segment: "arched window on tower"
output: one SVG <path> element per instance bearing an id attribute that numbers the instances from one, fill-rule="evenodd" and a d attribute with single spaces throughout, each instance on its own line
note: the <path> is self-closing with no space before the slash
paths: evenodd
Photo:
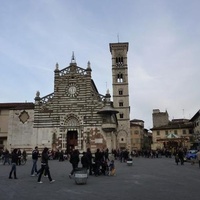
<path id="1" fill-rule="evenodd" d="M 123 57 L 116 57 L 116 66 L 119 67 L 123 66 Z"/>
<path id="2" fill-rule="evenodd" d="M 118 83 L 122 83 L 123 81 L 123 74 L 122 73 L 118 73 L 117 76 L 117 81 Z"/>
<path id="3" fill-rule="evenodd" d="M 123 101 L 121 99 L 119 102 L 119 107 L 123 107 Z"/>
<path id="4" fill-rule="evenodd" d="M 120 119 L 124 118 L 124 114 L 123 113 L 119 113 L 119 115 Z"/>
<path id="5" fill-rule="evenodd" d="M 119 91 L 119 95 L 123 95 L 123 89 L 119 89 L 118 93 Z"/>

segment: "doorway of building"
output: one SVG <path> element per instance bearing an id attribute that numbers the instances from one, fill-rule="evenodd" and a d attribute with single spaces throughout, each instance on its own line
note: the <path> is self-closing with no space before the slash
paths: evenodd
<path id="1" fill-rule="evenodd" d="M 75 148 L 76 145 L 77 147 L 78 142 L 77 144 L 78 136 L 78 132 L 76 131 L 68 131 L 67 134 L 67 139 L 66 137 L 67 141 L 66 146 L 67 152 L 68 154 L 72 152 L 71 151 Z"/>

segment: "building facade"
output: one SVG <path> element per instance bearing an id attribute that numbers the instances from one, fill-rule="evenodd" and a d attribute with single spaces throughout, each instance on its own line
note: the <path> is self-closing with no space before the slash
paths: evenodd
<path id="1" fill-rule="evenodd" d="M 192 147 L 195 149 L 196 149 L 200 150 L 200 110 L 198 110 L 196 114 L 195 112 L 195 114 L 190 120 L 193 124 L 193 129 L 194 127 L 193 132 L 193 143 Z"/>
<path id="2" fill-rule="evenodd" d="M 130 127 L 130 113 L 129 96 L 129 92 L 128 71 L 128 64 L 127 59 L 128 47 L 128 43 L 111 43 L 110 46 L 110 50 L 112 57 L 112 76 L 113 94 L 113 98 L 114 108 L 116 108 L 119 112 L 117 115 L 118 123 L 118 127 L 117 132 L 115 132 L 118 142 L 118 148 L 126 148 L 130 150 L 131 150 L 131 146 Z"/>
<path id="3" fill-rule="evenodd" d="M 139 119 L 134 119 L 130 121 L 130 126 L 131 142 L 132 150 L 147 150 L 151 149 L 152 139 L 152 135 L 150 131 L 144 128 L 144 121 Z"/>
<path id="4" fill-rule="evenodd" d="M 1 122 L 0 141 L 4 147 L 9 149 L 18 148 L 30 150 L 36 146 L 40 148 L 46 147 L 56 149 L 66 150 L 68 152 L 75 148 L 81 151 L 86 150 L 89 146 L 93 152 L 98 148 L 103 149 L 107 148 L 110 150 L 118 148 L 131 148 L 130 139 L 130 111 L 128 85 L 128 68 L 127 61 L 128 43 L 110 43 L 110 48 L 112 59 L 113 103 L 110 94 L 108 90 L 105 95 L 99 93 L 92 78 L 92 70 L 90 62 L 87 63 L 87 67 L 83 68 L 77 65 L 74 55 L 73 54 L 68 67 L 60 69 L 57 63 L 54 71 L 54 89 L 52 93 L 42 97 L 41 98 L 39 90 L 36 94 L 34 103 L 16 103 L 15 108 L 8 104 L 6 109 L 2 109 L 4 105 L 0 104 L 1 115 L 0 118 Z M 3 123 L 7 118 L 7 125 Z"/>
<path id="5" fill-rule="evenodd" d="M 193 123 L 188 119 L 174 119 L 170 121 L 169 119 L 168 112 L 166 111 L 161 113 L 159 109 L 154 109 L 153 112 L 152 116 L 153 120 L 153 128 L 151 129 L 152 133 L 152 145 L 151 147 L 153 150 L 166 148 L 169 149 L 174 149 L 182 147 L 185 148 L 190 149 L 193 135 Z"/>
<path id="6" fill-rule="evenodd" d="M 26 148 L 26 150 L 28 150 L 32 149 L 33 130 L 34 112 L 34 103 L 27 102 L 25 103 L 0 103 L 0 149 L 7 148 L 10 150 L 17 147 L 18 148 Z"/>
<path id="7" fill-rule="evenodd" d="M 131 140 L 132 150 L 142 150 L 144 141 L 144 121 L 142 120 L 134 119 L 130 121 L 130 126 Z"/>

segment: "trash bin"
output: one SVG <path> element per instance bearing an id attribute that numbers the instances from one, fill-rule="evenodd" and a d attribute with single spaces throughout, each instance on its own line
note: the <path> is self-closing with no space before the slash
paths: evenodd
<path id="1" fill-rule="evenodd" d="M 132 158 L 128 158 L 130 159 L 127 159 L 127 165 L 130 166 L 131 166 L 133 162 Z"/>
<path id="2" fill-rule="evenodd" d="M 88 176 L 87 169 L 85 168 L 77 168 L 74 173 L 74 177 L 76 185 L 77 184 L 86 184 L 87 182 Z"/>

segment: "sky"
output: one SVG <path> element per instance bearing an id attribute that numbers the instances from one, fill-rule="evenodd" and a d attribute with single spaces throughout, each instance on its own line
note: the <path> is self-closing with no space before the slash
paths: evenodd
<path id="1" fill-rule="evenodd" d="M 111 54 L 109 48 L 109 43 L 124 42 L 129 42 L 128 57 L 129 100 L 131 109 L 130 119 L 140 119 L 144 121 L 145 128 L 149 129 L 153 127 L 152 120 L 153 109 L 158 109 L 162 112 L 168 111 L 169 120 L 182 118 L 191 119 L 200 108 L 200 93 L 199 89 L 200 81 L 200 4 L 200 0 L 93 0 L 0 0 L 0 98 L 0 103 L 21 102 L 33 102 L 38 90 L 41 97 L 48 95 L 54 91 L 54 69 L 57 62 L 61 70 L 70 64 L 73 51 L 79 67 L 86 68 L 89 60 L 91 64 L 92 77 L 100 94 L 105 94 L 108 88 L 112 94 Z"/>

